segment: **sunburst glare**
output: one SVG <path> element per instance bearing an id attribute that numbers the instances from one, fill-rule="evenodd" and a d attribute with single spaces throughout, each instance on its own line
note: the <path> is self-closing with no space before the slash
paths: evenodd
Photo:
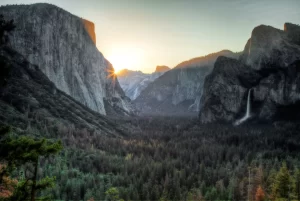
<path id="1" fill-rule="evenodd" d="M 108 54 L 107 58 L 113 65 L 116 73 L 123 69 L 132 69 L 141 67 L 144 55 L 144 51 L 140 48 L 132 47 L 126 47 L 124 44 L 124 47 L 118 47 L 111 49 L 110 53 Z"/>

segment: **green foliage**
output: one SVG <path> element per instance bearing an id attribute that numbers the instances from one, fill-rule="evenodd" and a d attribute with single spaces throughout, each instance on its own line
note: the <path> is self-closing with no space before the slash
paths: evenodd
<path id="1" fill-rule="evenodd" d="M 200 190 L 198 189 L 194 189 L 194 188 L 190 190 L 187 195 L 187 199 L 185 200 L 190 201 L 200 201 L 205 199 L 203 197 Z"/>
<path id="2" fill-rule="evenodd" d="M 14 169 L 28 163 L 32 164 L 34 168 L 33 172 L 33 176 L 20 181 L 17 186 L 13 195 L 10 199 L 15 200 L 25 200 L 31 198 L 32 201 L 35 200 L 36 194 L 37 192 L 54 186 L 55 182 L 55 178 L 46 177 L 40 180 L 37 179 L 39 160 L 40 157 L 47 157 L 54 154 L 58 153 L 62 148 L 62 144 L 60 141 L 56 142 L 52 142 L 48 140 L 44 139 L 37 139 L 25 136 L 16 136 L 11 133 L 11 129 L 7 127 L 2 127 L 0 130 L 0 162 L 6 164 L 6 169 L 2 173 L 0 183 L 1 186 L 4 176 L 8 176 Z M 40 199 L 48 199 L 47 197 L 39 198 Z"/>
<path id="3" fill-rule="evenodd" d="M 273 186 L 272 193 L 276 198 L 289 198 L 291 195 L 293 187 L 292 185 L 292 181 L 290 177 L 289 171 L 285 162 L 284 164 L 283 162 L 282 166 L 277 174 L 275 182 Z"/>
<path id="4" fill-rule="evenodd" d="M 109 201 L 121 201 L 119 198 L 119 192 L 117 188 L 113 187 L 109 188 L 105 193 L 106 195 L 106 199 Z"/>
<path id="5" fill-rule="evenodd" d="M 300 166 L 300 146 L 292 142 L 297 142 L 298 136 L 297 130 L 291 129 L 258 128 L 240 127 L 235 128 L 223 125 L 191 125 L 191 120 L 182 121 L 172 120 L 152 120 L 151 122 L 141 119 L 129 121 L 139 121 L 131 123 L 141 126 L 141 133 L 124 138 L 114 138 L 90 131 L 71 128 L 57 129 L 52 130 L 48 128 L 48 136 L 52 135 L 62 139 L 65 149 L 58 157 L 41 158 L 39 164 L 42 169 L 39 174 L 38 178 L 51 177 L 55 176 L 57 185 L 39 192 L 38 196 L 52 195 L 53 199 L 60 200 L 87 200 L 92 198 L 96 200 L 115 199 L 136 200 L 247 200 L 249 195 L 250 200 L 255 200 L 258 187 L 265 193 L 265 200 L 280 199 L 280 197 L 271 197 L 273 187 L 276 183 L 278 174 L 282 165 L 282 160 L 286 162 L 289 171 Z M 296 191 L 296 173 L 290 175 L 291 199 L 295 199 Z M 115 197 L 110 198 L 106 193 L 110 188 L 116 188 L 118 192 Z M 179 124 L 182 129 L 177 130 L 174 126 Z"/>
<path id="6" fill-rule="evenodd" d="M 300 172 L 299 168 L 296 168 L 294 173 L 295 187 L 295 191 L 294 193 L 297 200 L 300 200 Z"/>

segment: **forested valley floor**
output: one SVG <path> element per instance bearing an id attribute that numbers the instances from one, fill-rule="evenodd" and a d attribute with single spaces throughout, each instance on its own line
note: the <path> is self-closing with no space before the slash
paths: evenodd
<path id="1" fill-rule="evenodd" d="M 72 127 L 60 127 L 51 133 L 48 129 L 46 135 L 61 139 L 64 145 L 64 149 L 58 156 L 48 159 L 41 160 L 40 177 L 46 176 L 56 176 L 56 186 L 42 193 L 51 194 L 56 200 L 88 200 L 92 198 L 96 200 L 231 200 L 276 200 L 284 199 L 299 200 L 300 194 L 300 145 L 299 124 L 286 122 L 278 122 L 271 125 L 244 125 L 237 127 L 227 124 L 199 124 L 197 119 L 184 118 L 148 117 L 127 119 L 114 119 L 116 124 L 131 124 L 134 129 L 130 130 L 128 136 L 114 137 L 106 136 Z"/>

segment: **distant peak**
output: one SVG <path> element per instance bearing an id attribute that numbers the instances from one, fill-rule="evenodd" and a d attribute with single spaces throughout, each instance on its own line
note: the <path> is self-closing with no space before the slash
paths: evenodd
<path id="1" fill-rule="evenodd" d="M 122 76 L 128 76 L 134 74 L 144 74 L 140 71 L 135 71 L 127 69 L 123 69 L 116 73 L 117 75 L 117 76 L 121 77 Z"/>
<path id="2" fill-rule="evenodd" d="M 284 31 L 289 31 L 291 29 L 299 29 L 300 27 L 300 26 L 292 23 L 286 22 L 284 25 Z"/>
<path id="3" fill-rule="evenodd" d="M 121 70 L 115 74 L 119 75 L 125 75 L 131 72 L 129 71 L 131 70 L 125 69 L 123 69 Z"/>
<path id="4" fill-rule="evenodd" d="M 170 70 L 171 69 L 167 66 L 161 65 L 163 66 L 157 66 L 155 72 L 165 72 Z"/>
<path id="5" fill-rule="evenodd" d="M 271 26 L 265 25 L 261 24 L 263 25 L 260 25 L 254 28 L 252 32 L 252 38 L 253 36 L 257 37 L 257 36 L 259 37 L 267 35 L 272 35 L 277 34 L 281 32 L 282 32 L 282 30 L 275 28 Z"/>
<path id="6" fill-rule="evenodd" d="M 176 68 L 177 68 L 196 67 L 209 66 L 213 65 L 216 59 L 220 56 L 224 56 L 229 57 L 236 58 L 241 54 L 239 53 L 235 53 L 229 50 L 225 49 L 218 52 L 211 53 L 207 55 L 198 57 L 182 62 L 175 67 Z"/>
<path id="7" fill-rule="evenodd" d="M 219 52 L 215 52 L 218 53 L 234 53 L 230 50 L 226 49 L 222 50 Z"/>

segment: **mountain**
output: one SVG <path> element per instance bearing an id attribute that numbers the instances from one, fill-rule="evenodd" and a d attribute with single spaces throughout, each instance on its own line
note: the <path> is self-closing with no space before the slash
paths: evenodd
<path id="1" fill-rule="evenodd" d="M 171 69 L 167 66 L 157 66 L 155 72 L 156 73 L 163 73 L 168 71 Z"/>
<path id="2" fill-rule="evenodd" d="M 17 28 L 15 29 L 10 38 L 10 45 L 26 58 L 31 63 L 39 66 L 41 70 L 55 85 L 59 89 L 72 97 L 84 105 L 95 111 L 105 115 L 116 114 L 122 114 L 129 115 L 132 111 L 130 101 L 125 95 L 117 80 L 113 75 L 113 67 L 98 50 L 95 44 L 96 38 L 93 23 L 75 16 L 68 12 L 60 8 L 53 5 L 42 3 L 28 5 L 15 5 L 1 6 L 0 11 L 6 19 L 14 19 Z"/>
<path id="3" fill-rule="evenodd" d="M 203 95 L 201 101 L 200 120 L 205 123 L 219 121 L 234 122 L 239 120 L 245 113 L 247 107 L 251 108 L 250 115 L 251 119 L 258 121 L 290 120 L 299 118 L 300 98 L 300 26 L 289 23 L 284 24 L 284 30 L 280 30 L 269 26 L 262 25 L 255 28 L 252 32 L 251 38 L 249 39 L 241 56 L 238 60 L 224 57 L 220 57 L 215 64 L 212 72 L 205 80 Z"/>
<path id="4" fill-rule="evenodd" d="M 94 132 L 102 135 L 115 136 L 125 136 L 128 129 L 116 123 L 112 120 L 88 108 L 64 92 L 56 88 L 55 84 L 48 79 L 38 66 L 32 64 L 16 51 L 7 47 L 0 47 L 0 55 L 1 73 L 4 68 L 10 69 L 8 75 L 3 78 L 6 82 L 5 86 L 0 85 L 0 124 L 8 124 L 20 132 L 30 130 L 31 132 L 35 129 L 40 132 L 43 132 L 43 138 L 53 129 L 55 134 L 60 129 L 85 129 L 90 132 Z"/>
<path id="5" fill-rule="evenodd" d="M 237 58 L 241 53 L 234 53 L 228 50 L 224 50 L 219 52 L 207 55 L 208 56 L 199 57 L 180 63 L 174 68 L 158 78 L 152 83 L 148 85 L 134 101 L 134 103 L 141 114 L 162 115 L 196 115 L 199 110 L 199 106 L 204 80 L 207 75 L 211 72 L 215 60 L 221 55 L 225 55 L 230 57 Z"/>
<path id="6" fill-rule="evenodd" d="M 120 84 L 125 93 L 131 100 L 135 100 L 146 87 L 152 82 L 167 71 L 171 69 L 170 68 L 166 66 L 157 66 L 155 72 L 151 74 L 147 74 L 143 73 L 140 71 L 133 71 L 126 69 L 124 69 L 117 73 L 117 76 Z"/>

